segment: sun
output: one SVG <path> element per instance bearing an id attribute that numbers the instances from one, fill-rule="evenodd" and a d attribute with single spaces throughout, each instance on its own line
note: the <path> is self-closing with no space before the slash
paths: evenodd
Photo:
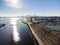
<path id="1" fill-rule="evenodd" d="M 22 6 L 22 0 L 5 0 L 5 4 L 8 6 L 16 8 L 21 8 Z"/>
<path id="2" fill-rule="evenodd" d="M 10 3 L 17 4 L 18 4 L 18 1 L 20 0 L 9 0 L 12 2 Z"/>

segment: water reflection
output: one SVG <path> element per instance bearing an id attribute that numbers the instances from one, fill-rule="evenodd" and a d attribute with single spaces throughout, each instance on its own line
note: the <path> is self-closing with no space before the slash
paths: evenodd
<path id="1" fill-rule="evenodd" d="M 10 24 L 12 24 L 13 32 L 13 40 L 16 42 L 20 41 L 19 33 L 18 32 L 16 24 L 17 26 L 17 22 L 19 18 L 11 18 L 10 20 Z"/>

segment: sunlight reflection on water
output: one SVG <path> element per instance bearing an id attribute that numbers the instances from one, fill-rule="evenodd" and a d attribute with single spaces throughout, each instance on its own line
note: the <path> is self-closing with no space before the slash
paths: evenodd
<path id="1" fill-rule="evenodd" d="M 16 42 L 20 41 L 19 32 L 18 34 L 17 26 L 16 25 L 19 18 L 11 18 L 10 20 L 12 21 L 10 23 L 12 24 L 13 32 L 13 40 Z"/>

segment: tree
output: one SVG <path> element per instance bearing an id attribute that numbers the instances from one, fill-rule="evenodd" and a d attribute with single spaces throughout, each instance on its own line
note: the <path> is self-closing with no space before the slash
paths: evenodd
<path id="1" fill-rule="evenodd" d="M 24 18 L 23 22 L 27 22 L 26 23 L 30 22 L 30 18 Z"/>

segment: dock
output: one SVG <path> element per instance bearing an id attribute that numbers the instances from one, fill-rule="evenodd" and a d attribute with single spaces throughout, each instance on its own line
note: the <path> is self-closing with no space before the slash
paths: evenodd
<path id="1" fill-rule="evenodd" d="M 39 44 L 40 45 L 60 45 L 60 36 L 59 38 L 60 34 L 60 31 L 52 31 L 50 32 L 49 30 L 51 29 L 48 29 L 44 28 L 44 26 L 37 24 L 28 24 L 30 29 L 31 29 L 31 31 L 34 36 Z M 59 33 L 57 34 L 56 32 L 57 32 Z M 59 36 L 58 37 L 58 35 L 59 35 Z"/>

